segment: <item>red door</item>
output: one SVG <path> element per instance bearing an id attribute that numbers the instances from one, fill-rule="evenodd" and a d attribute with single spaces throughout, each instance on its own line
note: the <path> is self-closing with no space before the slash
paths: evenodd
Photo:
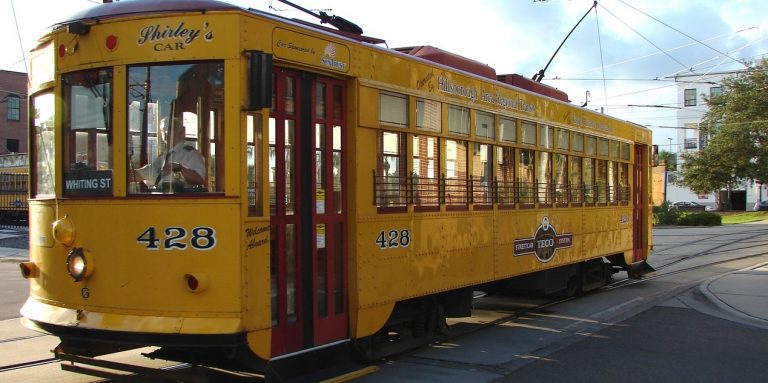
<path id="1" fill-rule="evenodd" d="M 348 325 L 346 283 L 346 205 L 343 188 L 346 171 L 343 167 L 345 136 L 345 93 L 343 82 L 306 73 L 275 68 L 274 73 L 273 107 L 270 114 L 269 129 L 269 161 L 271 226 L 272 346 L 273 356 L 310 348 L 348 337 Z"/>
<path id="2" fill-rule="evenodd" d="M 643 250 L 644 240 L 647 230 L 647 223 L 643 223 L 643 218 L 647 213 L 647 208 L 644 197 L 647 195 L 647 185 L 648 147 L 645 145 L 639 145 L 635 144 L 635 161 L 633 169 L 633 183 L 634 187 L 633 200 L 633 235 L 634 249 L 633 262 L 638 262 L 646 259 L 646 255 Z"/>

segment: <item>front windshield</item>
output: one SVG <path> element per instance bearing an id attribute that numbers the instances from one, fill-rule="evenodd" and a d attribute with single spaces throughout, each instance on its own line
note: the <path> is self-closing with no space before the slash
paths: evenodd
<path id="1" fill-rule="evenodd" d="M 216 156 L 217 147 L 223 148 L 224 68 L 222 62 L 207 62 L 170 65 L 157 65 L 135 66 L 129 68 L 127 96 L 128 108 L 128 176 L 129 194 L 162 194 L 216 192 L 223 191 L 223 174 L 216 170 L 223 169 L 223 156 Z"/>
<path id="2" fill-rule="evenodd" d="M 64 173 L 64 194 L 68 196 L 93 195 L 112 195 L 112 82 L 112 69 L 92 69 L 62 75 L 65 117 L 64 121 L 63 152 L 65 168 Z"/>

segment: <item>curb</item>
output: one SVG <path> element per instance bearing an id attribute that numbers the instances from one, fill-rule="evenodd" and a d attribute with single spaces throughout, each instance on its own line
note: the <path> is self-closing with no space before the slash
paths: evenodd
<path id="1" fill-rule="evenodd" d="M 719 309 L 739 319 L 743 323 L 763 328 L 768 330 L 768 318 L 762 318 L 750 315 L 730 305 L 721 299 L 714 293 L 710 289 L 710 285 L 718 280 L 740 272 L 752 270 L 768 265 L 768 262 L 764 262 L 743 269 L 734 271 L 708 279 L 703 282 L 699 285 L 699 292 L 705 297 L 714 305 Z"/>

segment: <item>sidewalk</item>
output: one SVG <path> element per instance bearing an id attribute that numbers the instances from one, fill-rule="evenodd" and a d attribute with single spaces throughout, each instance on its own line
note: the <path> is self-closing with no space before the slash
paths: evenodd
<path id="1" fill-rule="evenodd" d="M 28 232 L 26 228 L 11 229 L 5 228 L 0 228 L 0 261 L 25 261 L 29 259 L 28 242 Z"/>
<path id="2" fill-rule="evenodd" d="M 745 269 L 718 276 L 702 283 L 699 288 L 701 293 L 705 296 L 720 309 L 730 313 L 744 322 L 768 329 L 768 262 Z"/>

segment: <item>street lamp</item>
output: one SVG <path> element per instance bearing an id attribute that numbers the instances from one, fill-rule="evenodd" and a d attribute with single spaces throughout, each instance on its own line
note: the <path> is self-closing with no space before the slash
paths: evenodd
<path id="1" fill-rule="evenodd" d="M 669 152 L 672 153 L 672 138 L 670 137 L 668 137 L 669 143 Z"/>

